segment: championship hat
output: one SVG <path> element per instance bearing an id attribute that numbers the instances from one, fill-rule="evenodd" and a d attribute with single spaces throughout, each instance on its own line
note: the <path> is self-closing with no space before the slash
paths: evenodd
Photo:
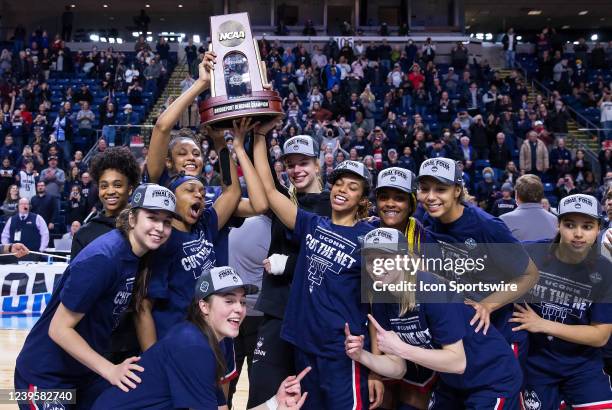
<path id="1" fill-rule="evenodd" d="M 357 176 L 363 179 L 366 183 L 366 187 L 369 189 L 372 181 L 371 174 L 368 170 L 363 163 L 349 160 L 346 160 L 337 165 L 334 169 L 329 175 L 329 179 L 332 184 L 343 174 L 352 174 Z"/>
<path id="2" fill-rule="evenodd" d="M 283 158 L 289 155 L 295 154 L 299 154 L 304 155 L 310 157 L 317 157 L 317 151 L 314 140 L 310 136 L 306 135 L 298 135 L 289 139 L 284 143 L 283 148 Z"/>
<path id="3" fill-rule="evenodd" d="M 394 188 L 402 191 L 408 193 L 416 192 L 416 177 L 412 171 L 398 167 L 391 167 L 382 171 L 378 174 L 376 191 L 382 188 Z"/>
<path id="4" fill-rule="evenodd" d="M 425 161 L 421 164 L 418 178 L 419 182 L 423 178 L 429 176 L 447 185 L 463 185 L 462 171 L 461 171 L 454 160 L 446 158 L 432 158 Z"/>
<path id="5" fill-rule="evenodd" d="M 380 250 L 399 253 L 403 253 L 408 251 L 408 241 L 406 236 L 397 229 L 389 228 L 378 228 L 373 230 L 372 230 L 366 234 L 363 240 L 362 249 L 367 250 L 369 249 Z"/>
<path id="6" fill-rule="evenodd" d="M 210 270 L 203 273 L 196 282 L 195 295 L 197 299 L 203 299 L 213 294 L 219 294 L 228 293 L 236 289 L 243 288 L 246 296 L 247 295 L 258 293 L 259 289 L 256 285 L 248 284 L 244 284 L 240 276 L 236 273 L 234 269 L 228 266 L 224 266 L 220 267 L 215 267 Z"/>
<path id="7" fill-rule="evenodd" d="M 565 197 L 561 200 L 558 206 L 558 212 L 557 216 L 560 217 L 563 215 L 571 213 L 577 213 L 589 216 L 599 220 L 600 216 L 600 209 L 599 204 L 596 198 L 590 195 L 580 194 L 576 194 Z"/>
<path id="8" fill-rule="evenodd" d="M 149 183 L 142 184 L 135 189 L 130 202 L 131 208 L 141 208 L 151 210 L 160 210 L 175 213 L 176 201 L 175 195 L 167 188 L 164 187 L 157 184 Z"/>

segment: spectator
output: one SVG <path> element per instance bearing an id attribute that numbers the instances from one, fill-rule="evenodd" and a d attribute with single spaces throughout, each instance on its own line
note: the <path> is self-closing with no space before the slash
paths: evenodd
<path id="1" fill-rule="evenodd" d="M 601 98 L 598 103 L 598 106 L 601 112 L 600 117 L 600 122 L 603 129 L 603 136 L 605 140 L 612 140 L 612 94 L 608 91 L 604 90 L 604 92 Z"/>
<path id="2" fill-rule="evenodd" d="M 551 150 L 550 155 L 550 161 L 552 169 L 555 173 L 556 178 L 558 178 L 562 175 L 570 171 L 571 167 L 572 157 L 571 153 L 565 146 L 565 142 L 564 138 L 557 138 L 557 147 Z"/>
<path id="3" fill-rule="evenodd" d="M 11 160 L 7 157 L 3 157 L 0 169 L 0 198 L 6 197 L 8 190 L 11 185 L 15 184 L 16 178 L 16 172 L 15 168 L 11 164 Z"/>
<path id="4" fill-rule="evenodd" d="M 94 98 L 87 84 L 83 83 L 81 86 L 80 90 L 74 95 L 73 100 L 75 102 L 82 104 L 84 101 L 90 104 L 92 103 Z"/>
<path id="5" fill-rule="evenodd" d="M 306 21 L 302 34 L 305 36 L 316 36 L 317 34 L 313 21 L 309 19 L 309 20 Z"/>
<path id="6" fill-rule="evenodd" d="M 511 27 L 503 37 L 502 40 L 503 48 L 505 52 L 506 66 L 507 69 L 513 69 L 515 65 L 516 48 L 517 42 L 516 37 L 514 33 L 514 29 Z"/>
<path id="7" fill-rule="evenodd" d="M 69 229 L 71 224 L 75 221 L 82 222 L 84 221 L 88 214 L 87 200 L 81 194 L 81 190 L 79 185 L 72 185 L 69 197 L 68 198 L 68 206 L 66 224 L 67 222 L 67 229 Z"/>
<path id="8" fill-rule="evenodd" d="M 578 185 L 583 181 L 585 177 L 585 173 L 591 171 L 591 165 L 589 161 L 585 158 L 586 154 L 583 149 L 577 149 L 574 161 L 572 163 L 571 170 L 571 174 L 574 180 Z"/>
<path id="9" fill-rule="evenodd" d="M 75 220 L 76 221 L 73 221 L 66 233 L 62 236 L 62 240 L 68 240 L 72 241 L 77 233 L 80 229 L 81 228 L 81 224 L 79 221 Z"/>
<path id="10" fill-rule="evenodd" d="M 477 183 L 475 189 L 475 196 L 479 206 L 483 209 L 490 213 L 492 209 L 498 190 L 498 186 L 496 181 L 494 177 L 495 175 L 493 169 L 490 167 L 485 167 L 482 171 L 483 180 Z"/>
<path id="11" fill-rule="evenodd" d="M 20 198 L 18 206 L 18 213 L 9 218 L 3 229 L 1 237 L 1 241 L 3 245 L 14 243 L 21 243 L 31 250 L 43 251 L 47 248 L 49 240 L 49 231 L 42 217 L 36 213 L 30 212 L 30 204 L 27 198 Z M 39 258 L 35 255 L 31 255 L 21 260 L 38 260 Z"/>
<path id="12" fill-rule="evenodd" d="M 544 193 L 544 189 L 540 178 L 534 175 L 523 175 L 516 182 L 516 199 L 517 207 L 514 211 L 501 215 L 500 217 L 508 227 L 512 233 L 514 237 L 521 241 L 531 241 L 547 239 L 552 239 L 557 233 L 558 220 L 555 216 L 543 209 L 541 203 Z"/>
<path id="13" fill-rule="evenodd" d="M 13 216 L 17 211 L 19 199 L 19 190 L 17 185 L 11 185 L 9 188 L 4 201 L 1 208 L 3 215 L 7 218 Z"/>
<path id="14" fill-rule="evenodd" d="M 436 46 L 432 41 L 430 37 L 428 37 L 423 45 L 422 44 L 421 53 L 425 63 L 427 63 L 431 61 L 433 62 L 435 58 L 436 52 Z"/>
<path id="15" fill-rule="evenodd" d="M 512 196 L 513 188 L 510 183 L 504 183 L 501 188 L 502 196 L 501 198 L 496 200 L 493 206 L 492 215 L 499 217 L 504 214 L 514 211 L 517 207 L 516 201 Z"/>
<path id="16" fill-rule="evenodd" d="M 212 165 L 208 164 L 204 166 L 204 172 L 203 176 L 205 181 L 206 186 L 222 186 L 220 174 L 215 171 Z"/>
<path id="17" fill-rule="evenodd" d="M 537 138 L 537 133 L 534 131 L 530 131 L 520 150 L 520 168 L 522 173 L 531 173 L 539 176 L 548 171 L 549 167 L 549 156 L 548 151 L 544 143 Z"/>
<path id="18" fill-rule="evenodd" d="M 458 71 L 462 71 L 466 67 L 469 58 L 468 51 L 462 41 L 456 43 L 456 45 L 451 51 L 451 64 L 454 69 Z"/>
<path id="19" fill-rule="evenodd" d="M 79 133 L 83 134 L 84 131 L 89 132 L 92 130 L 95 119 L 95 114 L 91 110 L 88 102 L 85 101 L 81 103 L 81 108 L 77 114 L 76 120 L 78 127 Z"/>
<path id="20" fill-rule="evenodd" d="M 0 158 L 4 158 L 8 157 L 10 161 L 13 165 L 17 163 L 17 158 L 18 160 L 19 154 L 18 147 L 14 144 L 14 140 L 11 134 L 7 134 L 4 138 L 4 145 L 0 149 Z"/>
<path id="21" fill-rule="evenodd" d="M 24 197 L 30 200 L 35 195 L 35 191 L 38 174 L 34 168 L 34 163 L 32 159 L 28 159 L 24 161 L 25 166 L 25 170 L 20 170 L 17 176 L 17 181 L 19 185 L 19 198 Z"/>
<path id="22" fill-rule="evenodd" d="M 50 196 L 58 199 L 63 191 L 63 186 L 65 182 L 65 173 L 62 169 L 58 168 L 58 157 L 54 155 L 50 155 L 48 159 L 48 167 L 41 172 L 40 177 L 41 181 L 45 182 L 46 186 L 46 191 Z"/>
<path id="23" fill-rule="evenodd" d="M 477 115 L 474 119 L 474 123 L 469 128 L 471 137 L 470 139 L 475 150 L 477 155 L 478 159 L 489 159 L 489 147 L 490 145 L 486 127 L 484 123 L 481 115 Z"/>
<path id="24" fill-rule="evenodd" d="M 507 163 L 511 160 L 512 156 L 510 150 L 506 144 L 505 140 L 506 138 L 504 133 L 501 132 L 496 135 L 496 140 L 491 147 L 489 155 L 489 160 L 492 167 L 501 171 L 505 168 Z"/>
<path id="25" fill-rule="evenodd" d="M 572 195 L 579 193 L 576 187 L 572 176 L 568 173 L 559 179 L 555 188 L 555 192 L 558 198 L 561 199 L 567 196 Z"/>
<path id="26" fill-rule="evenodd" d="M 563 101 L 559 99 L 555 101 L 555 108 L 550 113 L 548 125 L 549 131 L 552 131 L 554 133 L 558 133 L 567 134 L 568 130 L 567 123 L 571 118 L 565 107 Z"/>
<path id="27" fill-rule="evenodd" d="M 62 147 L 65 152 L 69 152 L 69 143 L 72 139 L 73 133 L 73 126 L 72 121 L 70 117 L 63 107 L 58 111 L 58 116 L 53 124 L 55 139 Z"/>
<path id="28" fill-rule="evenodd" d="M 33 212 L 43 217 L 49 230 L 54 230 L 54 221 L 59 211 L 58 203 L 57 199 L 47 194 L 46 189 L 45 181 L 38 181 L 36 185 L 36 196 L 33 197 L 31 201 L 31 205 Z"/>

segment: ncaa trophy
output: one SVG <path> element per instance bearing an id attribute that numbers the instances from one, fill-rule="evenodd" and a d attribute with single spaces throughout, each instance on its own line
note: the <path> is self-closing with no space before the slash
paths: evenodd
<path id="1" fill-rule="evenodd" d="M 264 84 L 268 84 L 265 66 L 261 62 L 257 40 L 253 37 L 247 12 L 217 16 L 211 16 L 211 37 L 210 50 L 215 52 L 217 56 L 217 62 L 212 74 L 210 87 L 211 97 L 202 102 L 200 106 L 201 121 L 203 125 L 209 125 L 218 128 L 231 128 L 233 120 L 244 117 L 254 117 L 257 121 L 265 122 L 275 116 L 283 114 L 282 101 L 278 92 L 264 89 Z"/>

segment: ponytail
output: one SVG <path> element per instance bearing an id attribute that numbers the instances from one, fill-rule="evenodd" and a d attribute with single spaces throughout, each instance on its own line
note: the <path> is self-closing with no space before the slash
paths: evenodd
<path id="1" fill-rule="evenodd" d="M 203 314 L 199 306 L 199 300 L 195 297 L 190 304 L 187 316 L 187 320 L 197 326 L 198 328 L 206 338 L 212 350 L 215 359 L 216 367 L 216 380 L 219 381 L 225 376 L 227 368 L 226 367 L 224 356 L 219 345 L 219 342 L 213 330 L 204 318 Z"/>

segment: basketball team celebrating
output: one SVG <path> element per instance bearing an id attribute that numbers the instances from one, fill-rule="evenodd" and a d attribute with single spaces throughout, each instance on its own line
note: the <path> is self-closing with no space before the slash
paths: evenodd
<path id="1" fill-rule="evenodd" d="M 299 135 L 285 141 L 283 158 L 292 187 L 287 190 L 273 178 L 266 137 L 280 118 L 261 123 L 245 118 L 233 123 L 235 161 L 229 161 L 230 182 L 211 206 L 206 208 L 202 153 L 193 135 L 169 133 L 181 115 L 209 86 L 216 55 L 210 51 L 199 66 L 199 79 L 158 118 L 152 137 L 142 185 L 137 163 L 127 148 L 109 148 L 90 164 L 109 225 L 102 231 L 83 230 L 82 247 L 57 283 L 47 307 L 28 336 L 15 366 L 15 389 L 33 391 L 76 389 L 76 404 L 48 403 L 33 399 L 19 406 L 23 409 L 227 409 L 227 384 L 233 368 L 233 342 L 246 315 L 246 296 L 259 294 L 255 308 L 264 314 L 257 335 L 259 356 L 250 363 L 248 409 L 508 409 L 555 410 L 567 405 L 579 410 L 612 409 L 612 389 L 605 365 L 612 355 L 608 342 L 612 329 L 612 272 L 610 261 L 600 253 L 600 211 L 596 198 L 581 194 L 564 197 L 559 204 L 557 237 L 536 243 L 520 243 L 501 220 L 465 202 L 461 169 L 451 159 L 439 158 L 423 161 L 418 177 L 406 169 L 389 168 L 379 173 L 374 194 L 371 174 L 361 162 L 342 161 L 328 177 L 332 189 L 324 191 L 319 176 L 319 151 L 310 135 Z M 439 295 L 432 301 L 415 291 L 388 292 L 385 304 L 371 294 L 363 295 L 363 280 L 374 279 L 371 258 L 382 251 L 420 256 L 486 257 L 487 269 L 467 275 L 482 282 L 511 281 L 517 291 L 479 295 Z M 261 287 L 246 283 L 228 262 L 227 237 L 233 217 L 247 218 L 269 212 L 271 236 Z M 400 270 L 384 274 L 381 280 L 435 283 L 465 278 L 451 271 L 417 272 L 416 276 Z M 207 129 L 218 153 L 225 149 L 224 131 Z M 241 168 L 249 198 L 242 198 L 236 161 Z M 248 134 L 252 134 L 252 157 L 245 147 Z M 375 217 L 370 214 L 369 197 L 375 197 Z M 117 331 L 127 323 L 132 333 Z M 133 346 L 118 350 L 125 340 Z M 255 244 L 260 238 L 243 238 Z"/>

